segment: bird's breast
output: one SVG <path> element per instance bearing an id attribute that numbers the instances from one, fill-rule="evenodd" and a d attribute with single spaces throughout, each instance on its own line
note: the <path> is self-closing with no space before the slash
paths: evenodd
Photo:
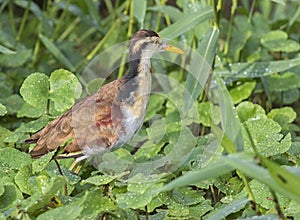
<path id="1" fill-rule="evenodd" d="M 143 123 L 147 110 L 148 103 L 151 90 L 151 76 L 152 75 L 148 74 L 142 77 L 136 77 L 134 82 L 130 82 L 135 85 L 134 86 L 127 84 L 129 90 L 127 98 L 123 99 L 120 105 L 120 109 L 122 117 L 123 132 L 124 132 L 121 138 L 127 141 L 135 134 L 137 130 L 139 130 Z M 136 89 L 129 89 L 134 87 Z"/>

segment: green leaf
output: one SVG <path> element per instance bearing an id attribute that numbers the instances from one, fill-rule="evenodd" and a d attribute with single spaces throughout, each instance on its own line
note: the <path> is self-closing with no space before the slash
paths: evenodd
<path id="1" fill-rule="evenodd" d="M 300 95 L 300 93 L 298 89 L 291 89 L 286 91 L 285 91 L 280 94 L 281 96 L 282 94 L 282 99 L 284 104 L 291 104 L 295 102 L 299 99 Z"/>
<path id="2" fill-rule="evenodd" d="M 21 191 L 26 194 L 31 195 L 35 192 L 36 188 L 35 186 L 34 188 L 34 183 L 36 186 L 36 177 L 32 175 L 32 170 L 30 166 L 22 166 L 19 171 L 16 175 L 15 177 L 15 181 Z"/>
<path id="3" fill-rule="evenodd" d="M 163 38 L 169 39 L 173 39 L 182 34 L 193 28 L 194 26 L 210 19 L 213 18 L 213 12 L 212 8 L 206 8 L 190 14 L 185 15 L 175 22 L 175 23 L 164 29 L 160 32 L 160 36 Z"/>
<path id="4" fill-rule="evenodd" d="M 293 122 L 296 118 L 297 114 L 296 113 L 293 109 L 294 108 L 288 107 L 285 107 L 281 108 L 275 108 L 270 111 L 267 116 L 271 119 L 275 121 L 281 125 L 282 127 L 288 124 Z"/>
<path id="5" fill-rule="evenodd" d="M 3 143 L 6 138 L 12 135 L 12 132 L 9 130 L 1 126 L 0 127 L 0 148 L 4 148 L 5 144 L 4 146 L 4 143 Z"/>
<path id="6" fill-rule="evenodd" d="M 32 55 L 31 50 L 19 50 L 21 51 L 17 51 L 14 53 L 4 54 L 0 54 L 0 65 L 4 67 L 19 67 L 26 63 Z"/>
<path id="7" fill-rule="evenodd" d="M 189 207 L 189 217 L 192 219 L 199 219 L 199 215 L 200 216 L 202 217 L 205 214 L 209 212 L 209 211 L 215 209 L 211 206 L 211 202 L 208 200 L 203 201 L 202 203 L 192 206 Z"/>
<path id="8" fill-rule="evenodd" d="M 273 179 L 283 188 L 294 194 L 300 198 L 300 192 L 298 189 L 298 187 L 300 183 L 300 178 L 294 174 L 282 167 L 267 159 L 263 159 L 263 163 L 264 163 Z"/>
<path id="9" fill-rule="evenodd" d="M 165 5 L 156 5 L 152 7 L 148 7 L 147 10 L 152 11 L 157 11 L 169 16 L 170 16 L 171 19 L 175 20 L 175 21 L 180 19 L 183 14 L 179 9 L 171 6 Z"/>
<path id="10" fill-rule="evenodd" d="M 58 69 L 60 70 L 56 70 L 51 74 L 50 79 L 50 98 L 54 103 L 55 109 L 61 112 L 62 112 L 68 109 L 73 106 L 75 102 L 75 98 L 79 98 L 81 93 L 81 86 L 76 76 L 72 73 L 68 71 L 63 69 Z"/>
<path id="11" fill-rule="evenodd" d="M 126 172 L 124 172 L 114 176 L 108 175 L 101 175 L 93 176 L 81 181 L 81 184 L 92 184 L 98 186 L 104 185 L 109 183 L 116 179 L 121 178 L 123 176 L 128 174 L 127 170 Z"/>
<path id="12" fill-rule="evenodd" d="M 287 72 L 283 74 L 274 74 L 270 76 L 266 77 L 266 81 L 268 85 L 268 89 L 271 91 L 287 91 L 287 90 L 300 87 L 300 76 L 297 76 L 299 75 L 292 72 Z"/>
<path id="13" fill-rule="evenodd" d="M 238 153 L 234 154 L 231 154 L 225 157 L 219 159 L 224 160 L 234 168 L 239 170 L 249 177 L 253 178 L 265 184 L 271 188 L 276 192 L 280 193 L 285 196 L 289 198 L 297 201 L 300 202 L 300 196 L 299 196 L 293 192 L 298 188 L 290 189 L 292 188 L 283 187 L 276 181 L 271 177 L 270 172 L 266 169 L 258 165 L 254 155 L 252 155 L 248 153 Z M 286 177 L 284 173 L 284 178 Z M 294 177 L 291 178 L 294 180 Z M 278 172 L 281 173 L 281 171 Z"/>
<path id="14" fill-rule="evenodd" d="M 259 153 L 263 156 L 267 157 L 283 153 L 289 149 L 291 145 L 291 135 L 289 134 L 284 137 L 283 135 L 279 133 L 281 130 L 281 126 L 276 122 L 270 119 L 260 119 L 256 120 L 249 120 L 243 123 L 243 129 L 242 131 L 244 138 L 245 143 L 244 143 L 246 151 L 253 152 L 252 141 L 251 143 L 250 136 Z M 244 128 L 247 127 L 247 129 Z"/>
<path id="15" fill-rule="evenodd" d="M 141 28 L 143 28 L 144 17 L 145 17 L 147 5 L 147 1 L 145 0 L 135 0 L 133 1 L 134 7 L 134 15 L 140 24 Z"/>
<path id="16" fill-rule="evenodd" d="M 26 200 L 20 201 L 17 203 L 19 210 L 26 210 L 27 213 L 32 213 L 36 211 L 36 210 L 43 209 L 50 201 L 59 191 L 63 191 L 64 186 L 66 182 L 65 178 L 61 176 L 57 176 L 53 178 L 51 178 L 50 183 L 48 180 L 48 182 L 44 180 L 43 179 L 44 185 L 41 191 L 35 191 L 35 192 L 32 196 L 27 198 Z M 37 181 L 38 183 L 38 178 Z"/>
<path id="17" fill-rule="evenodd" d="M 53 158 L 56 153 L 56 151 L 51 151 L 53 152 L 50 152 L 37 159 L 34 160 L 32 164 L 32 173 L 36 173 L 40 172 L 46 168 L 46 167 Z"/>
<path id="18" fill-rule="evenodd" d="M 201 181 L 220 176 L 221 175 L 231 172 L 233 168 L 225 162 L 220 160 L 213 163 L 208 166 L 201 168 L 201 170 L 194 171 L 188 172 L 182 176 L 181 176 L 170 182 L 158 190 L 158 192 L 170 191 L 170 190 L 181 187 L 186 186 L 193 185 L 198 183 Z"/>
<path id="19" fill-rule="evenodd" d="M 148 121 L 151 118 L 157 113 L 165 107 L 163 105 L 166 100 L 166 98 L 158 94 L 151 94 L 149 101 L 147 113 L 144 121 Z"/>
<path id="20" fill-rule="evenodd" d="M 86 190 L 87 197 L 84 203 L 82 212 L 81 213 L 81 219 L 85 218 L 88 219 L 96 219 L 98 218 L 100 213 L 105 212 L 110 212 L 115 210 L 116 206 L 112 200 L 108 197 L 103 196 L 103 190 L 97 189 L 98 188 L 87 191 Z"/>
<path id="21" fill-rule="evenodd" d="M 7 111 L 6 107 L 2 104 L 0 102 L 0 116 L 4 116 L 7 112 Z"/>
<path id="22" fill-rule="evenodd" d="M 3 148 L 1 149 L 0 150 L 0 167 L 5 170 L 8 169 L 16 169 L 18 170 L 24 166 L 25 166 L 31 163 L 31 160 L 29 154 L 26 154 L 17 150 L 13 148 Z"/>
<path id="23" fill-rule="evenodd" d="M 150 121 L 150 125 L 146 130 L 150 141 L 151 141 L 154 143 L 158 143 L 163 137 L 166 133 L 167 125 L 166 126 L 166 121 L 164 118 L 160 117 L 157 117 Z"/>
<path id="24" fill-rule="evenodd" d="M 272 1 L 282 5 L 285 6 L 286 4 L 284 0 L 270 0 Z"/>
<path id="25" fill-rule="evenodd" d="M 0 46 L 0 53 L 7 54 L 15 54 L 15 51 L 13 51 L 8 48 L 1 45 Z"/>
<path id="26" fill-rule="evenodd" d="M 34 73 L 30 75 L 24 80 L 24 81 L 20 89 L 20 93 L 25 101 L 31 105 L 39 109 L 46 109 L 47 104 L 49 96 L 49 85 L 48 76 L 42 73 Z"/>
<path id="27" fill-rule="evenodd" d="M 0 196 L 0 210 L 7 209 L 10 207 L 10 208 L 14 208 L 14 203 L 15 201 L 23 199 L 22 193 L 21 193 L 15 185 L 16 184 L 10 183 L 4 183 L 3 185 L 4 189 L 4 193 Z"/>
<path id="28" fill-rule="evenodd" d="M 265 111 L 260 105 L 251 103 L 251 102 L 246 101 L 239 104 L 236 109 L 237 109 L 238 115 L 241 122 L 244 122 L 251 119 L 251 120 L 256 119 L 266 119 L 267 117 L 265 113 Z"/>
<path id="29" fill-rule="evenodd" d="M 24 117 L 33 118 L 37 118 L 41 116 L 45 113 L 46 109 L 40 109 L 33 106 L 26 102 L 25 102 L 18 112 L 17 113 L 17 117 L 20 118 Z"/>
<path id="30" fill-rule="evenodd" d="M 193 60 L 191 64 L 190 71 L 192 73 L 187 76 L 186 85 L 186 91 L 184 95 L 184 113 L 187 114 L 187 110 L 191 108 L 191 106 L 201 93 L 202 92 L 209 75 L 216 51 L 218 39 L 219 39 L 219 30 L 214 27 L 209 29 L 201 41 L 197 52 L 193 54 Z"/>
<path id="31" fill-rule="evenodd" d="M 231 60 L 235 62 L 239 60 L 239 56 L 240 57 L 243 50 L 245 50 L 245 46 L 249 39 L 253 33 L 250 28 L 252 27 L 248 21 L 248 17 L 244 15 L 237 15 L 235 16 L 234 17 L 234 22 L 235 24 L 232 31 L 232 35 L 229 47 L 228 55 L 231 59 Z"/>
<path id="32" fill-rule="evenodd" d="M 243 198 L 239 198 L 235 200 L 228 204 L 224 204 L 218 208 L 211 214 L 207 215 L 210 217 L 206 219 L 208 220 L 223 219 L 227 216 L 240 210 L 245 207 L 245 205 L 249 202 L 249 198 L 245 197 Z"/>
<path id="33" fill-rule="evenodd" d="M 85 203 L 87 198 L 87 194 L 81 198 L 76 200 L 68 204 L 58 208 L 52 209 L 42 214 L 37 217 L 37 220 L 58 220 L 73 219 L 77 219 L 80 215 L 84 207 L 84 203 Z"/>
<path id="34" fill-rule="evenodd" d="M 18 113 L 16 112 L 20 109 L 24 102 L 22 98 L 17 94 L 14 94 L 8 97 L 4 100 L 1 102 L 6 106 L 6 110 L 8 111 L 8 114 L 13 114 Z"/>
<path id="35" fill-rule="evenodd" d="M 9 96 L 13 94 L 14 81 L 10 79 L 9 75 L 7 74 L 1 73 L 0 71 L 0 89 L 1 93 L 0 94 L 0 98 L 2 99 L 1 102 L 4 98 L 5 99 Z"/>
<path id="36" fill-rule="evenodd" d="M 184 205 L 194 205 L 204 201 L 205 200 L 203 196 L 206 194 L 202 191 L 198 190 L 193 190 L 189 187 L 185 187 L 183 188 L 174 189 L 172 192 L 172 198 L 177 202 Z"/>
<path id="37" fill-rule="evenodd" d="M 268 49 L 272 51 L 279 52 L 295 52 L 299 50 L 300 50 L 300 44 L 293 40 L 287 39 L 288 37 L 287 33 L 283 31 L 279 30 L 275 30 L 275 31 L 268 32 L 268 33 L 264 35 L 261 39 L 261 44 Z"/>
<path id="38" fill-rule="evenodd" d="M 252 180 L 249 185 L 250 185 L 252 192 L 253 192 L 256 203 L 266 209 L 273 209 L 274 205 L 274 199 L 270 191 L 269 187 L 255 180 Z M 277 198 L 279 203 L 281 207 L 286 207 L 288 204 L 290 200 L 280 194 L 277 194 Z"/>
<path id="39" fill-rule="evenodd" d="M 56 46 L 51 40 L 44 36 L 45 35 L 39 34 L 39 38 L 40 38 L 42 42 L 45 46 L 52 54 L 57 60 L 63 64 L 69 69 L 74 72 L 75 68 L 71 62 L 68 59 Z"/>
<path id="40" fill-rule="evenodd" d="M 152 198 L 156 196 L 156 191 L 162 186 L 161 179 L 161 175 L 155 175 L 145 176 L 144 174 L 140 173 L 139 173 L 128 180 L 128 192 L 121 194 L 117 194 L 117 202 L 120 207 L 125 208 L 143 208 L 148 204 L 151 202 Z"/>
<path id="41" fill-rule="evenodd" d="M 225 136 L 233 143 L 236 148 L 237 151 L 242 151 L 243 149 L 243 142 L 244 144 L 243 137 L 241 131 L 242 131 L 240 122 L 237 114 L 236 109 L 235 109 L 228 91 L 222 79 L 218 76 L 216 76 L 216 81 L 219 87 L 215 90 L 216 91 L 212 90 L 212 96 L 218 97 L 220 112 L 221 126 Z"/>
<path id="42" fill-rule="evenodd" d="M 294 58 L 296 59 L 285 60 L 275 61 L 265 62 L 243 63 L 235 63 L 230 65 L 228 69 L 215 69 L 215 73 L 219 74 L 220 76 L 234 80 L 244 78 L 255 78 L 270 75 L 274 73 L 281 72 L 285 71 L 294 67 L 300 65 L 300 58 Z"/>
<path id="43" fill-rule="evenodd" d="M 100 77 L 95 79 L 94 79 L 90 81 L 87 85 L 87 88 L 86 89 L 88 94 L 91 94 L 96 92 L 100 87 L 101 84 L 102 86 L 105 80 L 104 78 Z"/>
<path id="44" fill-rule="evenodd" d="M 247 82 L 237 85 L 232 89 L 230 91 L 230 95 L 232 98 L 234 104 L 236 104 L 240 102 L 245 99 L 249 98 L 249 97 L 253 91 L 255 87 L 256 83 L 254 81 L 252 82 Z"/>

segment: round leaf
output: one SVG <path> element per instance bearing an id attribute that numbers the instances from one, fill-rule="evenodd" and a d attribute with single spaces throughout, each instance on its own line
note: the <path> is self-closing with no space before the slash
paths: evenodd
<path id="1" fill-rule="evenodd" d="M 286 124 L 293 122 L 296 118 L 296 112 L 292 109 L 294 108 L 288 107 L 284 107 L 282 108 L 272 109 L 268 114 L 268 118 L 270 118 L 277 122 L 282 126 L 284 126 Z"/>
<path id="2" fill-rule="evenodd" d="M 254 82 L 245 82 L 245 83 L 238 85 L 232 89 L 230 90 L 230 94 L 233 100 L 234 104 L 238 103 L 245 99 L 246 99 L 250 96 L 252 92 L 255 87 L 256 83 Z"/>
<path id="3" fill-rule="evenodd" d="M 280 30 L 274 30 L 276 31 L 272 31 L 264 35 L 261 40 L 261 44 L 268 49 L 272 51 L 279 52 L 295 52 L 299 50 L 300 50 L 300 44 L 295 41 L 286 38 L 288 38 L 288 34 Z"/>
<path id="4" fill-rule="evenodd" d="M 286 152 L 291 146 L 291 135 L 289 134 L 284 137 L 279 133 L 281 130 L 281 126 L 276 122 L 270 119 L 260 119 L 256 120 L 249 120 L 243 123 L 244 126 L 242 130 L 244 141 L 245 150 L 248 151 L 253 152 L 252 142 L 254 143 L 259 153 L 263 156 L 267 157 Z"/>
<path id="5" fill-rule="evenodd" d="M 66 110 L 74 105 L 75 101 L 75 98 L 79 98 L 81 93 L 81 86 L 78 81 L 77 77 L 72 73 L 66 70 L 60 69 L 53 72 L 50 77 L 50 98 L 54 103 L 55 109 L 61 112 Z"/>
<path id="6" fill-rule="evenodd" d="M 49 85 L 48 76 L 42 73 L 34 73 L 30 75 L 24 80 L 24 81 L 21 87 L 20 92 L 24 100 L 31 105 L 37 108 L 42 109 L 46 109 L 47 103 L 49 96 Z"/>
<path id="7" fill-rule="evenodd" d="M 265 113 L 265 111 L 260 105 L 251 103 L 251 102 L 246 101 L 239 104 L 236 109 L 237 109 L 238 114 L 239 118 L 241 121 L 242 122 L 246 121 L 250 119 L 266 119 L 267 117 Z"/>

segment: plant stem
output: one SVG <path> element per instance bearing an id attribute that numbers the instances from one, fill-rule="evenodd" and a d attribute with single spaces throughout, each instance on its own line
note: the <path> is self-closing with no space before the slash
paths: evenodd
<path id="1" fill-rule="evenodd" d="M 18 33 L 15 40 L 15 47 L 16 47 L 18 42 L 19 42 L 20 39 L 25 26 L 26 20 L 27 20 L 28 14 L 32 0 L 29 0 L 23 16 L 22 19 Z"/>
<path id="2" fill-rule="evenodd" d="M 253 0 L 251 6 L 249 14 L 248 21 L 250 23 L 252 19 L 253 14 L 256 3 L 256 0 Z"/>
<path id="3" fill-rule="evenodd" d="M 64 9 L 62 13 L 56 26 L 51 38 L 51 41 L 54 41 L 61 27 L 64 22 L 66 15 L 68 11 L 69 5 L 70 7 L 71 0 L 68 0 Z"/>
<path id="4" fill-rule="evenodd" d="M 12 31 L 15 36 L 16 34 L 16 28 L 14 20 L 13 7 L 13 1 L 9 1 L 8 7 L 9 9 L 9 18 Z"/>
<path id="5" fill-rule="evenodd" d="M 231 11 L 230 19 L 227 33 L 227 36 L 224 48 L 224 54 L 227 54 L 229 50 L 230 41 L 231 37 L 233 22 L 235 12 L 237 5 L 237 0 L 233 0 L 232 2 Z"/>
<path id="6" fill-rule="evenodd" d="M 78 24 L 81 20 L 81 18 L 79 17 L 75 17 L 77 18 L 73 20 L 73 21 L 67 28 L 60 36 L 57 40 L 58 42 L 62 42 L 71 32 L 72 34 L 72 31 L 76 28 Z"/>

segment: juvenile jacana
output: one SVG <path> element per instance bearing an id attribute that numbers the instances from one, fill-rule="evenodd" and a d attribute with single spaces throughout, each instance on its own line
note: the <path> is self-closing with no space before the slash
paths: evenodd
<path id="1" fill-rule="evenodd" d="M 36 144 L 30 153 L 32 158 L 38 158 L 51 151 L 55 150 L 59 147 L 63 147 L 62 153 L 56 156 L 56 158 L 66 158 L 73 157 L 78 161 L 88 158 L 105 150 L 121 146 L 133 136 L 142 125 L 147 109 L 151 87 L 150 58 L 154 53 L 162 51 L 168 51 L 183 54 L 183 51 L 178 48 L 168 45 L 153 31 L 144 29 L 137 32 L 130 41 L 129 52 L 129 72 L 121 78 L 107 84 L 102 87 L 95 93 L 76 103 L 73 107 L 50 123 L 44 128 L 25 141 L 30 144 L 34 143 Z"/>

